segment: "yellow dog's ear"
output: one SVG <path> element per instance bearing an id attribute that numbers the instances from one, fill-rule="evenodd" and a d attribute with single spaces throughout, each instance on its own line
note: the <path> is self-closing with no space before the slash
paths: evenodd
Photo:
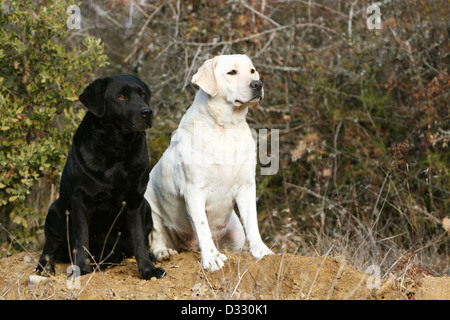
<path id="1" fill-rule="evenodd" d="M 192 79 L 192 83 L 197 85 L 210 96 L 215 96 L 218 90 L 217 88 L 217 84 L 215 76 L 215 68 L 217 64 L 218 58 L 219 57 L 215 57 L 215 58 L 205 61 L 203 65 L 199 69 Z"/>

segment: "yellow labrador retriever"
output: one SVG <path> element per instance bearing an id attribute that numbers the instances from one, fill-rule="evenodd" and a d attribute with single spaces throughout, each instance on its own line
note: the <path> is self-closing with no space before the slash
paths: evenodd
<path id="1" fill-rule="evenodd" d="M 145 196 L 151 205 L 154 225 L 151 237 L 151 253 L 158 260 L 183 250 L 201 250 L 203 268 L 213 271 L 219 270 L 224 264 L 226 257 L 216 249 L 242 250 L 246 234 L 250 251 L 254 257 L 258 259 L 272 252 L 263 242 L 260 236 L 257 221 L 255 172 L 256 168 L 256 145 L 246 120 L 248 107 L 257 103 L 264 97 L 263 84 L 249 57 L 242 55 L 222 55 L 206 61 L 192 78 L 192 82 L 200 87 L 193 103 L 181 120 L 178 129 L 173 133 L 170 145 L 152 171 Z M 236 203 L 244 228 L 233 208 Z"/>

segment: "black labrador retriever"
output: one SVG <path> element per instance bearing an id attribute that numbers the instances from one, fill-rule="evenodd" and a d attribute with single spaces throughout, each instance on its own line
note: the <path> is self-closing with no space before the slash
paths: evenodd
<path id="1" fill-rule="evenodd" d="M 98 264 L 105 262 L 120 262 L 124 256 L 135 256 L 142 278 L 162 277 L 166 274 L 163 269 L 154 267 L 149 255 L 148 236 L 153 226 L 150 207 L 144 196 L 149 177 L 150 167 L 144 129 L 152 127 L 152 111 L 149 107 L 151 93 L 147 85 L 138 78 L 131 75 L 115 75 L 96 80 L 85 89 L 79 98 L 88 111 L 74 134 L 72 147 L 62 174 L 59 197 L 49 209 L 44 228 L 46 240 L 36 271 L 40 274 L 43 270 L 54 274 L 54 261 L 70 261 L 78 267 L 81 275 L 89 272 L 91 259 Z"/>

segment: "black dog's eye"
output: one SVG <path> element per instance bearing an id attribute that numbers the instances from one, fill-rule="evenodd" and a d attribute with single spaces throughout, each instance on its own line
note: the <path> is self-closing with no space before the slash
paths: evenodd
<path id="1" fill-rule="evenodd" d="M 254 71 L 256 70 L 252 69 L 249 71 L 253 74 L 256 72 Z"/>
<path id="2" fill-rule="evenodd" d="M 141 93 L 140 97 L 141 95 L 141 98 L 145 99 L 146 97 L 145 93 Z"/>
<path id="3" fill-rule="evenodd" d="M 120 94 L 116 97 L 120 100 L 125 100 L 126 99 L 125 95 L 121 94 Z"/>
<path id="4" fill-rule="evenodd" d="M 230 71 L 226 74 L 231 75 L 236 75 L 237 73 L 237 71 L 233 69 L 233 70 Z"/>

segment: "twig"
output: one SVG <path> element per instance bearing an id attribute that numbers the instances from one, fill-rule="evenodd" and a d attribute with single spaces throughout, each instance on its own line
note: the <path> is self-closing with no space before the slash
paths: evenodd
<path id="1" fill-rule="evenodd" d="M 236 285 L 231 295 L 232 298 L 235 293 L 244 275 L 246 274 L 250 267 L 258 263 L 264 256 L 260 258 L 258 260 L 254 262 L 248 267 L 247 268 L 239 277 L 238 283 Z"/>
<path id="2" fill-rule="evenodd" d="M 272 33 L 270 36 L 269 40 L 266 43 L 262 49 L 255 54 L 255 58 L 258 58 L 270 45 L 275 37 L 276 33 Z"/>
<path id="3" fill-rule="evenodd" d="M 188 70 L 186 75 L 185 78 L 183 86 L 181 90 L 184 91 L 186 87 L 190 82 L 190 76 L 192 72 L 195 65 L 195 62 L 197 58 L 201 51 L 201 48 L 199 47 L 196 52 L 192 60 L 191 65 Z"/>
<path id="4" fill-rule="evenodd" d="M 386 174 L 385 178 L 383 182 L 376 200 L 374 207 L 373 206 L 372 216 L 377 215 L 377 218 L 374 224 L 374 226 L 377 222 L 380 214 L 376 212 L 379 201 L 384 188 L 388 178 L 389 178 L 390 174 L 389 170 Z"/>
<path id="5" fill-rule="evenodd" d="M 79 297 L 86 287 L 87 285 L 90 281 L 94 275 L 97 269 L 97 266 L 90 275 L 90 276 L 87 281 L 78 294 L 75 294 L 73 293 L 76 300 Z M 87 248 L 83 246 L 83 249 L 90 255 L 91 259 L 95 262 L 95 260 L 94 258 L 87 249 Z M 100 270 L 99 268 L 98 270 Z"/>
<path id="6" fill-rule="evenodd" d="M 276 290 L 277 295 L 277 299 L 279 298 L 278 295 L 278 294 L 280 290 L 280 283 L 281 278 L 283 262 L 284 262 L 285 252 L 283 252 L 281 256 L 280 262 L 278 270 L 277 283 L 277 292 Z"/>
<path id="7" fill-rule="evenodd" d="M 17 281 L 6 290 L 2 295 L 1 297 L 0 295 L 0 300 L 4 300 L 3 299 L 8 292 L 22 279 L 25 275 L 26 274 L 22 274 L 18 280 L 17 278 Z"/>
<path id="8" fill-rule="evenodd" d="M 108 238 L 112 229 L 116 222 L 119 217 L 123 211 L 126 205 L 126 203 L 124 200 L 122 203 L 122 207 L 118 214 L 116 216 L 108 231 L 108 232 L 105 238 L 99 260 L 102 261 L 102 259 L 104 251 L 107 241 Z M 119 236 L 120 238 L 120 235 Z"/>
<path id="9" fill-rule="evenodd" d="M 113 254 L 116 247 L 119 241 L 121 234 L 121 232 L 118 232 L 118 236 L 109 254 L 102 260 L 101 260 L 99 264 L 101 265 L 102 264 Z"/>
<path id="10" fill-rule="evenodd" d="M 340 33 L 330 28 L 316 24 L 312 23 L 297 23 L 299 24 L 294 24 L 283 26 L 278 27 L 260 32 L 249 36 L 233 40 L 206 43 L 192 42 L 187 42 L 175 41 L 175 43 L 180 44 L 191 46 L 201 46 L 199 47 L 214 46 L 229 45 L 250 40 L 269 34 L 276 32 L 281 31 L 292 28 L 296 28 L 311 27 L 322 29 L 334 34 L 340 37 L 344 37 Z"/>
<path id="11" fill-rule="evenodd" d="M 71 247 L 70 242 L 69 222 L 69 220 L 70 213 L 67 209 L 65 213 L 66 217 L 66 236 L 68 248 L 68 251 L 71 264 L 71 265 L 75 264 L 73 263 Z"/>
<path id="12" fill-rule="evenodd" d="M 90 6 L 92 6 L 97 13 L 98 15 L 103 16 L 108 20 L 118 27 L 123 30 L 125 30 L 125 27 L 115 19 L 113 18 L 105 11 L 99 6 L 94 3 L 93 1 L 89 1 Z"/>
<path id="13" fill-rule="evenodd" d="M 211 289 L 215 299 L 216 299 L 216 295 L 214 291 L 214 287 L 211 284 L 205 272 L 203 267 L 201 265 L 201 269 L 204 276 L 207 282 Z"/>
<path id="14" fill-rule="evenodd" d="M 336 208 L 343 214 L 347 213 L 347 211 L 345 208 L 341 208 L 340 209 L 341 205 L 335 201 L 331 200 L 326 197 L 316 193 L 315 192 L 304 187 L 286 182 L 284 182 L 285 185 L 289 187 L 294 187 L 299 189 L 307 193 L 308 194 L 313 196 L 321 200 L 326 202 L 332 206 Z"/>
<path id="15" fill-rule="evenodd" d="M 138 50 L 139 46 L 138 46 L 140 38 L 142 37 L 142 33 L 143 34 L 145 29 L 148 25 L 154 16 L 159 12 L 162 7 L 162 5 L 158 7 L 157 7 L 151 15 L 149 17 L 146 13 L 147 18 L 146 22 L 144 24 L 141 28 L 136 37 L 133 44 L 134 48 L 133 49 L 130 53 L 123 61 L 125 63 L 127 63 L 136 52 Z"/>
<path id="16" fill-rule="evenodd" d="M 309 300 L 310 298 L 311 293 L 317 279 L 323 264 L 331 251 L 332 250 L 334 246 L 332 245 L 325 255 L 319 267 L 314 279 L 307 296 L 306 300 Z"/>
<path id="17" fill-rule="evenodd" d="M 352 23 L 353 13 L 353 9 L 357 2 L 357 0 L 355 0 L 351 5 L 349 13 L 348 24 L 348 36 L 350 40 L 352 37 Z"/>
<path id="18" fill-rule="evenodd" d="M 411 208 L 409 211 L 410 211 L 411 227 L 411 234 L 413 246 L 413 251 L 414 249 L 414 219 L 412 207 L 413 207 L 412 198 L 412 197 L 409 185 L 408 174 L 409 170 L 408 163 L 406 163 L 406 167 L 404 169 L 404 173 L 405 173 L 407 189 L 408 191 Z"/>
<path id="19" fill-rule="evenodd" d="M 41 266 L 42 270 L 48 275 L 50 276 L 50 274 L 45 270 L 44 266 L 41 265 L 38 260 L 37 260 L 33 257 L 32 253 L 27 250 L 17 239 L 14 235 L 12 235 L 0 222 L 0 228 L 2 228 L 12 239 L 13 240 L 18 243 L 21 248 L 26 252 L 28 253 L 30 257 L 34 260 L 37 265 Z"/>
<path id="20" fill-rule="evenodd" d="M 101 263 L 100 264 L 95 261 L 95 257 L 92 256 L 92 255 L 87 248 L 83 246 L 83 248 L 88 254 L 91 258 L 95 265 L 96 266 L 85 284 L 78 294 L 74 294 L 72 291 L 72 295 L 73 294 L 75 299 L 79 299 L 78 298 L 82 293 L 92 278 L 96 272 L 97 269 L 102 275 L 104 282 L 109 293 L 111 294 L 112 290 L 110 289 L 106 280 L 104 277 L 100 267 Z"/>
<path id="21" fill-rule="evenodd" d="M 276 26 L 280 26 L 281 25 L 272 19 L 263 14 L 259 11 L 258 11 L 249 5 L 243 0 L 239 1 L 235 1 L 241 3 L 245 8 L 251 11 L 260 17 L 270 22 Z"/>
<path id="22" fill-rule="evenodd" d="M 330 288 L 328 292 L 328 294 L 326 300 L 330 300 L 335 287 L 338 280 L 342 273 L 345 266 L 345 264 L 341 262 L 341 264 L 338 271 Z"/>
<path id="23" fill-rule="evenodd" d="M 263 64 L 258 67 L 264 69 L 269 69 L 274 70 L 286 72 L 299 72 L 303 70 L 305 68 L 299 67 L 280 66 L 267 65 Z"/>
<path id="24" fill-rule="evenodd" d="M 337 167 L 338 163 L 337 157 L 338 159 L 338 154 L 340 153 L 337 148 L 337 141 L 341 126 L 343 122 L 343 120 L 341 120 L 338 125 L 336 131 L 334 138 L 334 165 L 333 180 L 336 187 L 337 171 Z"/>
<path id="25" fill-rule="evenodd" d="M 330 7 L 320 3 L 303 0 L 298 0 L 295 2 L 300 2 L 309 6 L 314 6 L 322 8 L 340 16 L 347 19 L 348 17 L 349 16 L 340 11 L 334 9 Z M 292 2 L 289 0 L 287 1 L 281 1 L 284 2 Z M 361 22 L 360 24 L 362 25 Z M 357 20 L 356 22 L 358 22 Z"/>

